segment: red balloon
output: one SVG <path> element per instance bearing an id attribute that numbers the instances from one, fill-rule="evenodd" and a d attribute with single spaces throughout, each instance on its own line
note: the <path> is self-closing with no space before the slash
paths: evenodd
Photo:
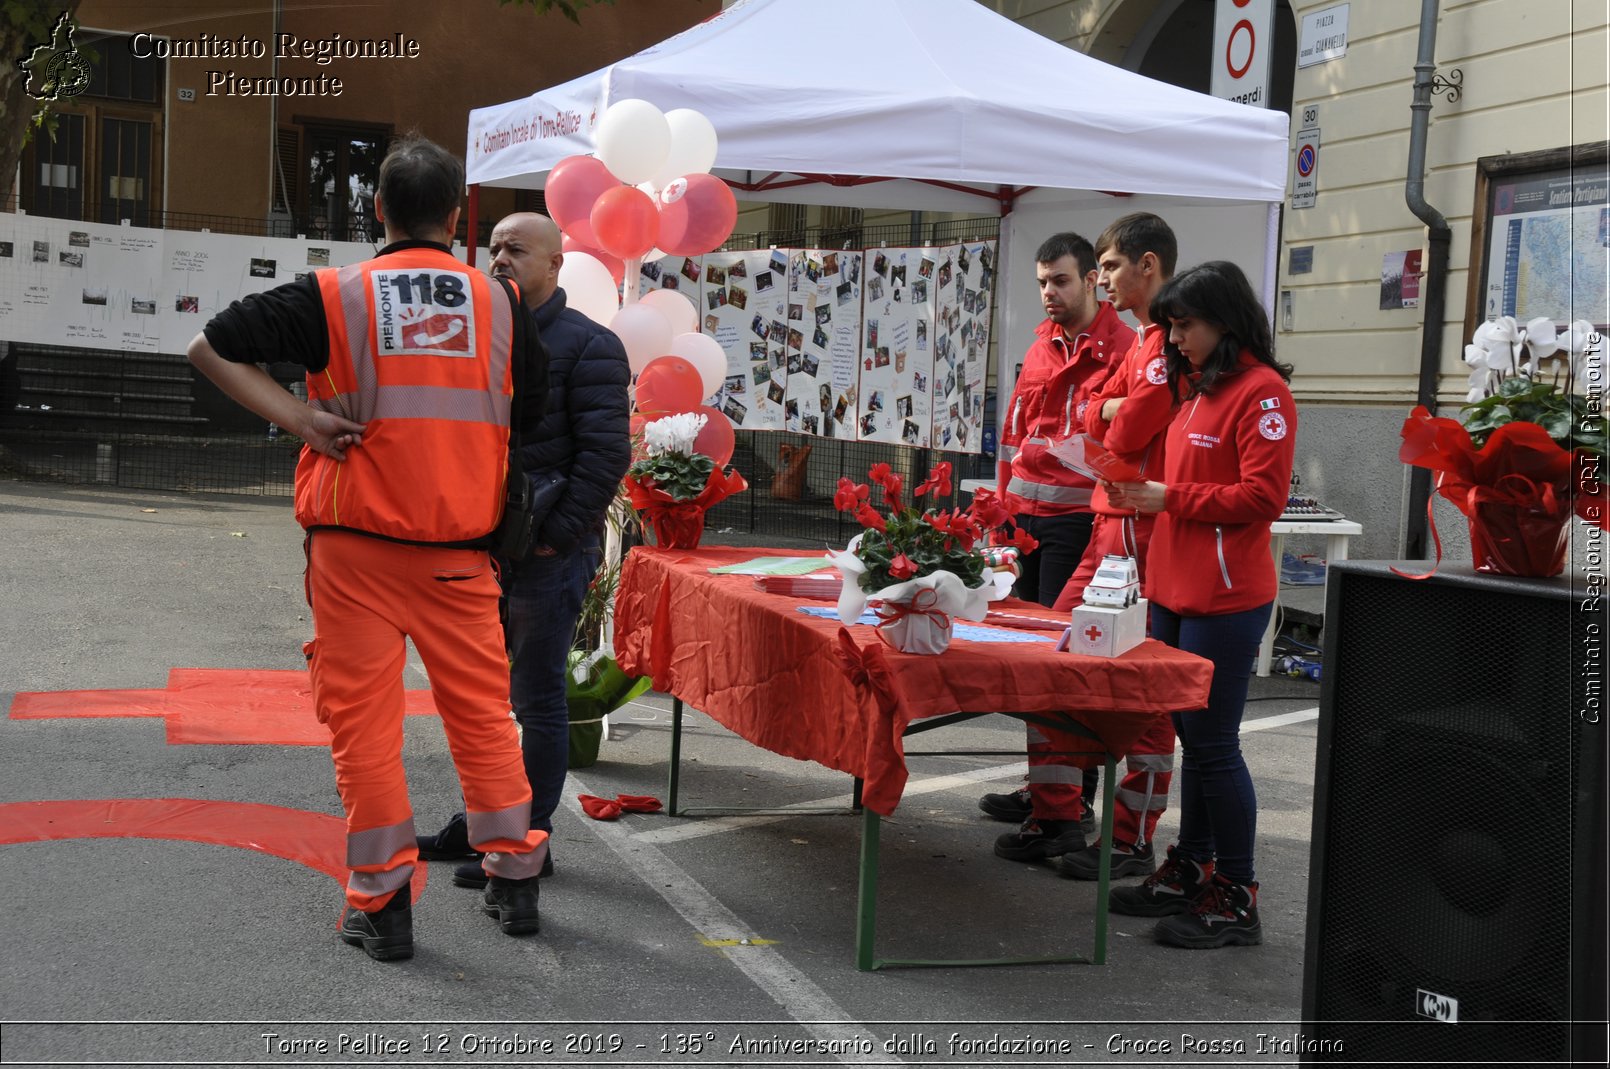
<path id="1" fill-rule="evenodd" d="M 640 257 L 654 248 L 659 236 L 660 221 L 653 199 L 636 187 L 620 185 L 601 194 L 593 205 L 590 220 L 598 247 L 623 259 Z"/>
<path id="2" fill-rule="evenodd" d="M 731 233 L 736 222 L 737 208 L 735 197 L 724 181 L 710 174 L 695 174 L 674 180 L 661 192 L 659 205 L 660 231 L 657 246 L 669 254 L 687 256 L 699 255 L 718 249 Z"/>
<path id="3" fill-rule="evenodd" d="M 667 355 L 658 357 L 647 364 L 637 378 L 636 403 L 639 412 L 659 416 L 690 411 L 699 407 L 703 394 L 701 375 L 693 364 L 681 357 Z"/>
<path id="4" fill-rule="evenodd" d="M 608 190 L 620 187 L 620 182 L 601 161 L 592 156 L 572 156 L 559 161 L 551 170 L 544 189 L 545 200 L 549 215 L 562 230 L 584 245 L 596 247 L 598 243 L 590 222 L 590 213 L 598 197 Z"/>
<path id="5" fill-rule="evenodd" d="M 701 405 L 696 411 L 707 416 L 707 421 L 695 441 L 695 451 L 711 457 L 719 469 L 731 459 L 735 446 L 735 436 L 732 424 L 724 414 L 715 408 Z"/>
<path id="6" fill-rule="evenodd" d="M 600 249 L 586 245 L 566 233 L 562 238 L 562 251 L 566 253 L 574 252 L 589 255 L 599 260 L 609 271 L 617 285 L 621 284 L 624 274 L 624 264 L 620 259 Z"/>

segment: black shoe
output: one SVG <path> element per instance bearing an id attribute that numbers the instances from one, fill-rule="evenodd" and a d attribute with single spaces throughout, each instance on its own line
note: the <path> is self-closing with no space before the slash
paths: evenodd
<path id="1" fill-rule="evenodd" d="M 1212 879 L 1213 862 L 1197 862 L 1177 857 L 1176 848 L 1170 846 L 1164 864 L 1138 886 L 1114 888 L 1109 892 L 1109 908 L 1111 912 L 1127 915 L 1159 917 L 1185 913 Z"/>
<path id="2" fill-rule="evenodd" d="M 478 859 L 455 868 L 452 878 L 453 885 L 474 889 L 484 889 L 488 884 L 488 877 Z M 544 861 L 538 878 L 546 878 L 554 875 L 554 869 L 551 851 Z"/>
<path id="3" fill-rule="evenodd" d="M 995 855 L 1009 860 L 1030 862 L 1048 859 L 1085 848 L 1083 833 L 1076 821 L 1031 818 L 1024 821 L 1019 831 L 1006 833 L 997 839 L 994 848 Z"/>
<path id="4" fill-rule="evenodd" d="M 399 960 L 413 957 L 413 943 L 411 929 L 411 915 L 410 888 L 406 885 L 393 894 L 390 900 L 377 911 L 364 912 L 349 905 L 344 913 L 339 931 L 341 941 L 354 946 L 362 946 L 368 956 L 377 961 Z"/>
<path id="5" fill-rule="evenodd" d="M 1029 789 L 1025 787 L 1009 793 L 991 793 L 983 795 L 978 802 L 979 809 L 993 819 L 1020 824 L 1032 815 Z"/>
<path id="6" fill-rule="evenodd" d="M 1116 840 L 1112 851 L 1110 877 L 1114 879 L 1135 876 L 1150 876 L 1155 870 L 1153 847 L 1148 843 L 1141 848 Z M 1065 854 L 1055 864 L 1062 875 L 1079 880 L 1097 880 L 1099 876 L 1099 866 L 1101 845 L 1098 841 L 1080 852 Z"/>
<path id="7" fill-rule="evenodd" d="M 434 835 L 416 836 L 416 842 L 420 858 L 431 861 L 470 858 L 478 858 L 482 855 L 470 846 L 465 815 L 459 812 L 451 818 L 443 829 Z"/>
<path id="8" fill-rule="evenodd" d="M 1159 943 L 1194 949 L 1208 949 L 1231 945 L 1259 945 L 1261 941 L 1261 924 L 1257 909 L 1258 883 L 1238 884 L 1216 874 L 1187 912 L 1161 920 L 1153 931 Z"/>
<path id="9" fill-rule="evenodd" d="M 537 933 L 540 927 L 538 905 L 539 893 L 538 878 L 513 879 L 491 876 L 484 897 L 484 913 L 498 919 L 501 928 L 507 935 L 518 935 Z"/>
<path id="10" fill-rule="evenodd" d="M 1086 836 L 1096 835 L 1097 831 L 1097 821 L 1095 811 L 1089 799 L 1092 795 L 1086 793 L 1081 799 L 1081 816 L 1080 821 L 1081 829 Z"/>

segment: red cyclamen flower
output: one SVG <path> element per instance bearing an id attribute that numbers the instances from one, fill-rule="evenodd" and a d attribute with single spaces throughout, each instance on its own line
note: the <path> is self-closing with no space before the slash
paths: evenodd
<path id="1" fill-rule="evenodd" d="M 881 486 L 884 492 L 884 501 L 895 508 L 900 508 L 899 496 L 903 485 L 903 477 L 893 473 L 888 463 L 880 462 L 869 469 L 869 479 Z"/>
<path id="2" fill-rule="evenodd" d="M 838 482 L 834 502 L 835 509 L 839 511 L 855 511 L 861 503 L 870 499 L 870 487 L 865 484 L 856 484 L 847 477 L 841 477 Z"/>
<path id="3" fill-rule="evenodd" d="M 882 532 L 887 532 L 887 526 L 883 516 L 867 503 L 863 501 L 855 512 L 855 519 L 864 526 Z"/>
<path id="4" fill-rule="evenodd" d="M 917 565 L 913 562 L 903 552 L 896 555 L 890 563 L 889 568 L 890 575 L 894 578 L 902 580 L 910 578 L 915 575 L 918 569 Z"/>
<path id="5" fill-rule="evenodd" d="M 951 479 L 952 465 L 948 462 L 940 462 L 934 466 L 928 479 L 919 484 L 914 493 L 915 497 L 933 492 L 942 497 L 949 496 L 952 492 L 952 484 Z"/>

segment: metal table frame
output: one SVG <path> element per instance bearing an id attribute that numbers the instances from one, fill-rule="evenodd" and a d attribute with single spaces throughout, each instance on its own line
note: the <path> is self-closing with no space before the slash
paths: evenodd
<path id="1" fill-rule="evenodd" d="M 1094 945 L 1092 955 L 1068 954 L 987 959 L 895 959 L 875 956 L 876 915 L 881 817 L 861 804 L 862 780 L 855 777 L 850 807 L 713 807 L 679 808 L 681 740 L 684 709 L 681 699 L 672 694 L 672 730 L 668 777 L 666 814 L 672 816 L 862 814 L 862 827 L 856 917 L 856 966 L 861 972 L 893 967 L 990 966 L 1036 964 L 1104 964 L 1106 958 L 1116 757 L 1104 749 L 1078 752 L 1102 754 L 1107 772 L 1103 781 Z M 903 731 L 904 738 L 989 715 L 1006 715 L 1022 721 L 1042 724 L 1101 743 L 1096 735 L 1072 717 L 1037 713 L 1002 713 L 992 712 L 961 712 L 914 721 Z M 1023 750 L 935 750 L 931 751 L 906 751 L 906 756 L 1022 756 Z"/>

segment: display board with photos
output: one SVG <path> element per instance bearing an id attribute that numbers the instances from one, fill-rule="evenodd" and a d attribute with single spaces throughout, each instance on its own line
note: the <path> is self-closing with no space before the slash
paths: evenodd
<path id="1" fill-rule="evenodd" d="M 787 399 L 788 428 L 826 437 L 855 439 L 862 303 L 863 253 L 855 250 L 802 249 L 788 251 L 789 277 L 787 320 L 788 364 Z"/>
<path id="2" fill-rule="evenodd" d="M 933 248 L 884 248 L 869 250 L 863 313 L 863 340 L 860 371 L 860 404 L 856 415 L 859 440 L 895 443 L 919 447 L 929 446 L 933 415 L 933 362 L 931 341 L 934 329 L 933 280 L 937 254 Z"/>
<path id="3" fill-rule="evenodd" d="M 704 332 L 713 335 L 727 355 L 728 372 L 717 407 L 739 428 L 751 430 L 783 430 L 786 371 L 786 260 L 773 264 L 770 250 L 707 253 L 703 258 L 699 311 Z"/>
<path id="4" fill-rule="evenodd" d="M 258 237 L 133 227 L 0 213 L 0 338 L 10 341 L 151 353 L 183 353 L 208 319 L 239 298 L 291 281 L 313 268 L 340 266 L 374 256 L 372 244 Z"/>
<path id="5" fill-rule="evenodd" d="M 706 400 L 743 429 L 787 430 L 810 435 L 970 452 L 980 449 L 996 248 L 992 240 L 937 246 L 870 249 L 777 249 L 721 252 L 693 258 L 667 257 L 641 265 L 639 294 L 661 287 L 678 290 L 697 304 L 702 331 L 714 337 L 727 355 L 727 378 L 718 396 Z"/>
<path id="6" fill-rule="evenodd" d="M 994 240 L 943 246 L 930 251 L 938 258 L 932 281 L 934 293 L 933 357 L 932 362 L 934 408 L 930 444 L 934 448 L 973 453 L 980 449 L 987 364 L 997 249 Z"/>

